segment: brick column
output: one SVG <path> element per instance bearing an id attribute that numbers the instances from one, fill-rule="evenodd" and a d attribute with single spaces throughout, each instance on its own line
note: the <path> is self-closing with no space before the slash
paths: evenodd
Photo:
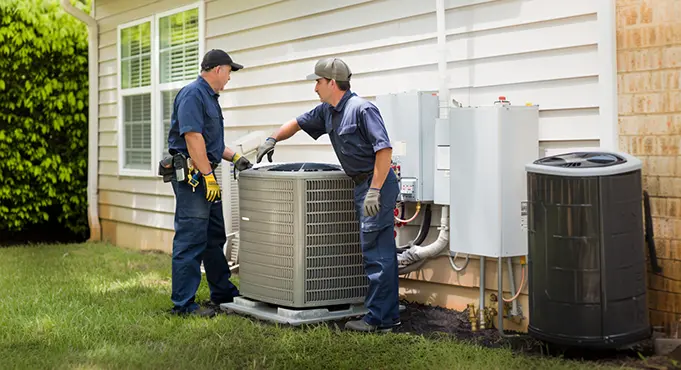
<path id="1" fill-rule="evenodd" d="M 678 320 L 681 316 L 681 161 L 679 157 L 681 141 L 681 0 L 617 0 L 617 46 L 620 149 L 643 159 L 643 185 L 650 195 L 658 259 L 663 271 L 663 278 L 649 273 L 649 300 L 653 325 L 664 325 Z"/>

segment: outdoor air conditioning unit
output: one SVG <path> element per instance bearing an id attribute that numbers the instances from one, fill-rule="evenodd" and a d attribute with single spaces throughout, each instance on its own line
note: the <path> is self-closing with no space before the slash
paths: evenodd
<path id="1" fill-rule="evenodd" d="M 289 163 L 285 164 L 263 166 L 240 172 L 238 183 L 239 192 L 240 238 L 239 263 L 240 292 L 244 297 L 279 306 L 303 308 L 363 303 L 368 285 L 368 280 L 365 274 L 359 236 L 359 225 L 354 204 L 354 184 L 338 165 L 315 163 Z"/>

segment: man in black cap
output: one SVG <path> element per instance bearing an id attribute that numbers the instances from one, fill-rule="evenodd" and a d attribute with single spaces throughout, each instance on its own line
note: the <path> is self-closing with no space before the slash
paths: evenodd
<path id="1" fill-rule="evenodd" d="M 226 147 L 224 141 L 224 124 L 222 112 L 218 99 L 219 94 L 230 79 L 231 72 L 241 70 L 243 66 L 234 62 L 226 52 L 214 49 L 206 53 L 201 64 L 201 74 L 197 79 L 180 90 L 174 101 L 168 140 L 169 154 L 176 156 L 180 154 L 186 158 L 190 158 L 193 166 L 200 172 L 189 176 L 190 181 L 178 181 L 175 177 L 171 182 L 176 199 L 175 220 L 175 234 L 173 242 L 172 267 L 172 292 L 171 299 L 174 305 L 172 314 L 196 314 L 202 316 L 212 316 L 216 313 L 212 307 L 202 308 L 194 301 L 201 279 L 200 265 L 203 260 L 210 292 L 210 306 L 216 307 L 220 304 L 232 301 L 240 292 L 230 280 L 231 273 L 222 249 L 226 241 L 226 237 L 221 202 L 221 191 L 214 172 L 223 159 L 232 162 L 237 170 L 244 170 L 253 166 L 246 158 Z"/>

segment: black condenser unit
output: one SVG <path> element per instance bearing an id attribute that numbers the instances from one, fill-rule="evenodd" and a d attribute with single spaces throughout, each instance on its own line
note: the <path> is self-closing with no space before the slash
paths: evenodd
<path id="1" fill-rule="evenodd" d="M 624 153 L 610 152 L 574 152 L 543 158 L 527 165 L 529 244 L 528 259 L 529 277 L 529 334 L 538 339 L 560 345 L 597 348 L 615 348 L 628 345 L 649 338 L 652 332 L 647 306 L 645 245 L 643 228 L 641 160 Z"/>

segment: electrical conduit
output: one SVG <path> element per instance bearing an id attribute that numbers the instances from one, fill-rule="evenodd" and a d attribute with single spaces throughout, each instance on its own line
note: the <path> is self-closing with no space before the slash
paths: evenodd
<path id="1" fill-rule="evenodd" d="M 498 270 L 498 296 L 497 303 L 498 301 L 497 318 L 497 328 L 499 333 L 501 337 L 507 338 L 514 337 L 524 337 L 527 335 L 519 335 L 517 334 L 513 335 L 505 334 L 503 326 L 504 314 L 503 283 L 503 257 L 500 256 L 497 260 Z"/>
<path id="2" fill-rule="evenodd" d="M 523 264 L 521 268 L 521 282 L 519 287 L 516 292 L 515 281 L 512 262 L 511 258 L 507 258 L 507 266 L 509 271 L 510 287 L 511 292 L 515 292 L 513 297 L 509 299 L 503 298 L 504 302 L 508 303 L 512 303 L 511 316 L 515 316 L 520 314 L 518 307 L 517 300 L 524 287 L 526 281 L 525 276 L 525 265 Z"/>

